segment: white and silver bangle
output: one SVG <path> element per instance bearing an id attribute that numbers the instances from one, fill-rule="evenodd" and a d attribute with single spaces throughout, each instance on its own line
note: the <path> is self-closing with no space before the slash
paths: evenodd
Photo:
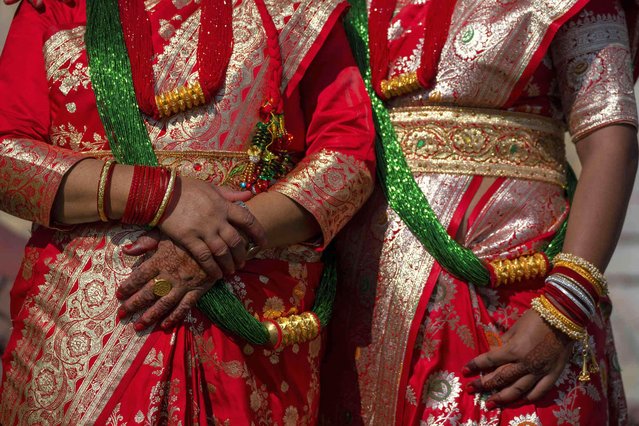
<path id="1" fill-rule="evenodd" d="M 558 277 L 553 275 L 546 280 L 546 283 L 556 288 L 577 305 L 588 317 L 593 318 L 596 314 L 596 308 L 593 301 L 587 293 L 575 292 L 576 288 L 572 286 L 570 282 L 562 278 L 564 277 Z"/>
<path id="2" fill-rule="evenodd" d="M 548 277 L 547 281 L 554 281 L 565 287 L 578 297 L 583 300 L 588 302 L 596 311 L 597 304 L 595 300 L 589 292 L 578 282 L 570 277 L 560 273 L 555 273 Z"/>

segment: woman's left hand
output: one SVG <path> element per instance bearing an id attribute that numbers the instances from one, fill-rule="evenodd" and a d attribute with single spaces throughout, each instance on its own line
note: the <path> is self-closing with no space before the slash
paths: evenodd
<path id="1" fill-rule="evenodd" d="M 133 270 L 131 274 L 118 288 L 115 296 L 123 303 L 117 315 L 122 318 L 144 310 L 134 327 L 138 332 L 160 321 L 162 329 L 170 329 L 184 319 L 189 310 L 193 308 L 199 299 L 214 283 L 201 268 L 188 252 L 166 237 L 161 237 L 157 230 L 141 236 L 135 244 L 146 249 L 157 247 L 156 251 L 146 260 Z M 167 280 L 171 285 L 169 293 L 159 298 L 154 292 L 155 279 Z"/>
<path id="2" fill-rule="evenodd" d="M 548 325 L 534 310 L 528 310 L 502 337 L 502 345 L 474 358 L 464 367 L 463 374 L 467 377 L 483 373 L 480 377 L 467 385 L 467 391 L 473 393 L 479 392 L 484 393 L 496 392 L 486 400 L 486 409 L 492 409 L 518 403 L 534 402 L 546 394 L 554 385 L 568 362 L 573 346 L 572 341 L 562 333 Z"/>

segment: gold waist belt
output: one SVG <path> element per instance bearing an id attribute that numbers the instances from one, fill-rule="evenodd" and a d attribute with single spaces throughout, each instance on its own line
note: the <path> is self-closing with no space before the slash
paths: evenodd
<path id="1" fill-rule="evenodd" d="M 564 186 L 566 182 L 566 167 L 563 125 L 558 121 L 538 115 L 477 108 L 430 106 L 391 108 L 390 116 L 406 159 L 413 173 L 438 173 L 495 176 L 536 180 Z"/>

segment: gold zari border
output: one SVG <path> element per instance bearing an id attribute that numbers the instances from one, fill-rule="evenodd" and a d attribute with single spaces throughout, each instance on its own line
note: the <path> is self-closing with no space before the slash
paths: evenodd
<path id="1" fill-rule="evenodd" d="M 217 150 L 201 151 L 192 150 L 182 151 L 158 150 L 154 152 L 160 165 L 176 170 L 180 176 L 199 179 L 219 185 L 223 185 L 238 189 L 242 177 L 242 173 L 249 160 L 246 152 Z M 110 150 L 81 152 L 84 156 L 100 159 L 110 159 L 114 157 Z"/>
<path id="2" fill-rule="evenodd" d="M 391 109 L 390 116 L 411 172 L 495 176 L 534 180 L 565 186 L 566 182 L 566 168 L 563 126 L 558 121 L 538 115 L 487 109 L 437 106 L 418 106 Z"/>

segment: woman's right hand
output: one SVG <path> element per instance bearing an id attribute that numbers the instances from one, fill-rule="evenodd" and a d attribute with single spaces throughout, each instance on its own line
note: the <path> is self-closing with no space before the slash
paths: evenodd
<path id="1" fill-rule="evenodd" d="M 231 274 L 243 266 L 246 259 L 246 238 L 259 246 L 266 245 L 265 231 L 250 211 L 227 200 L 221 191 L 207 183 L 196 179 L 182 177 L 178 179 L 172 201 L 159 228 L 167 236 L 187 249 L 198 262 L 211 279 L 216 280 L 227 274 Z"/>

